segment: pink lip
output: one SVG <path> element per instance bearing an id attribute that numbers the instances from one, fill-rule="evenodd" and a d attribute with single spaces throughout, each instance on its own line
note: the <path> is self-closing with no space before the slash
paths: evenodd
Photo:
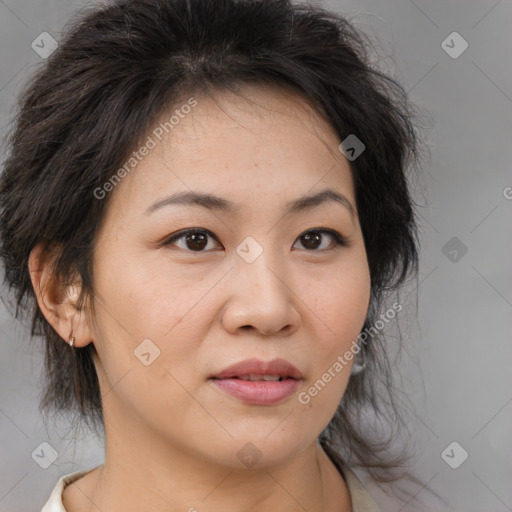
<path id="1" fill-rule="evenodd" d="M 213 374 L 211 378 L 222 379 L 228 379 L 232 377 L 238 377 L 251 374 L 262 374 L 273 375 L 277 374 L 283 377 L 290 377 L 297 380 L 302 379 L 302 373 L 291 363 L 283 359 L 276 359 L 266 362 L 255 359 L 248 359 L 230 366 L 217 374 Z"/>
<path id="2" fill-rule="evenodd" d="M 275 359 L 269 362 L 265 362 L 254 359 L 249 359 L 231 366 L 210 378 L 212 384 L 224 392 L 252 405 L 272 405 L 281 402 L 296 392 L 302 381 L 302 374 L 294 365 L 283 359 Z M 280 381 L 248 381 L 238 378 L 249 374 L 266 375 L 279 375 L 284 379 Z"/>

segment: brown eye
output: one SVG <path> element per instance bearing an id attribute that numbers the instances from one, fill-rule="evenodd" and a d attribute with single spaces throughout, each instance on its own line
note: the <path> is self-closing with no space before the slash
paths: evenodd
<path id="1" fill-rule="evenodd" d="M 165 242 L 164 243 L 165 246 L 175 244 L 176 241 L 183 240 L 182 248 L 191 252 L 203 252 L 208 245 L 208 238 L 210 237 L 215 239 L 214 235 L 207 230 L 189 230 L 183 231 L 174 235 Z"/>
<path id="2" fill-rule="evenodd" d="M 314 229 L 302 234 L 299 239 L 306 251 L 319 252 L 328 251 L 338 246 L 348 246 L 348 241 L 339 233 L 333 230 L 327 229 Z M 218 240 L 210 231 L 203 229 L 189 229 L 177 233 L 161 244 L 165 246 L 175 245 L 179 248 L 189 252 L 207 252 L 213 248 L 207 249 L 208 245 L 208 239 Z M 326 235 L 328 235 L 327 240 L 330 238 L 331 244 L 322 248 Z M 181 245 L 176 244 L 180 241 Z"/>
<path id="3" fill-rule="evenodd" d="M 308 249 L 317 249 L 319 245 L 321 245 L 322 234 L 315 232 L 304 234 L 301 238 L 303 245 Z"/>
<path id="4" fill-rule="evenodd" d="M 334 246 L 347 246 L 348 244 L 347 240 L 343 236 L 337 232 L 333 230 L 319 229 L 311 230 L 307 232 L 300 236 L 298 240 L 300 240 L 302 244 L 307 250 L 312 251 L 316 251 L 322 244 L 324 236 L 327 235 L 333 240 Z M 331 247 L 325 247 L 322 249 L 327 250 L 333 248 L 331 243 Z"/>

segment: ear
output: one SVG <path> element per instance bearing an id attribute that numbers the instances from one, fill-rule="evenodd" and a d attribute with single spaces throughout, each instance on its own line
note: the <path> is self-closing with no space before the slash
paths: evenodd
<path id="1" fill-rule="evenodd" d="M 30 253 L 28 265 L 32 283 L 40 310 L 47 320 L 67 344 L 71 333 L 75 338 L 74 347 L 82 347 L 88 345 L 92 340 L 84 309 L 79 310 L 76 304 L 82 287 L 76 284 L 65 286 L 57 282 L 53 272 L 53 263 L 57 254 L 46 249 L 42 241 Z"/>

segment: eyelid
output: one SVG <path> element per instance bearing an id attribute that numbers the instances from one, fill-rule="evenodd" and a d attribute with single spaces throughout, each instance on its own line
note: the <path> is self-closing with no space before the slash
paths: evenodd
<path id="1" fill-rule="evenodd" d="M 341 247 L 348 247 L 350 244 L 350 239 L 333 229 L 322 227 L 315 228 L 310 228 L 304 231 L 295 239 L 298 240 L 303 236 L 311 232 L 327 234 L 334 240 L 334 246 L 329 249 L 318 250 L 314 249 L 311 250 L 305 249 L 306 252 L 313 253 L 320 253 L 329 252 L 334 249 Z M 208 235 L 221 245 L 216 235 L 206 228 L 201 228 L 187 228 L 174 233 L 163 240 L 159 245 L 162 246 L 167 246 L 189 234 L 200 233 L 204 233 Z M 183 249 L 185 252 L 194 253 L 207 253 L 212 250 L 194 251 Z"/>
<path id="2" fill-rule="evenodd" d="M 169 245 L 173 242 L 184 237 L 189 234 L 200 233 L 205 233 L 215 240 L 220 244 L 218 238 L 209 230 L 205 228 L 187 228 L 174 233 L 164 238 L 162 242 L 159 243 L 160 246 L 165 246 Z M 190 251 L 190 250 L 186 251 L 191 253 L 210 252 L 208 251 Z"/>

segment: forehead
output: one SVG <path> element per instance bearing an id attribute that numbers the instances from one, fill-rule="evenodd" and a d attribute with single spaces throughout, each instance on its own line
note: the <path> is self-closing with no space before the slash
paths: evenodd
<path id="1" fill-rule="evenodd" d="M 161 112 L 144 139 L 151 148 L 138 162 L 135 170 L 127 175 L 114 192 L 121 200 L 135 206 L 152 198 L 153 202 L 165 193 L 198 189 L 224 196 L 233 195 L 233 200 L 250 201 L 252 196 L 246 192 L 262 192 L 270 190 L 283 193 L 283 199 L 301 196 L 321 182 L 342 189 L 347 196 L 352 195 L 352 179 L 349 163 L 338 149 L 339 138 L 327 121 L 298 94 L 287 89 L 264 86 L 246 86 L 238 92 L 219 91 L 209 94 L 193 94 Z"/>
<path id="2" fill-rule="evenodd" d="M 194 157 L 213 156 L 212 147 L 218 145 L 220 150 L 214 153 L 222 157 L 221 146 L 223 150 L 233 147 L 241 149 L 245 146 L 249 146 L 248 157 L 257 152 L 273 151 L 273 157 L 292 149 L 286 156 L 290 158 L 293 153 L 298 155 L 321 145 L 334 156 L 339 157 L 337 146 L 338 137 L 332 128 L 302 96 L 288 88 L 259 85 L 246 85 L 235 93 L 231 91 L 213 91 L 209 94 L 194 95 L 196 106 L 185 115 L 181 115 L 179 120 L 174 116 L 174 122 L 179 121 L 171 129 L 166 123 L 174 112 L 184 109 L 187 101 L 184 99 L 160 114 L 152 133 L 160 131 L 167 127 L 162 136 L 163 147 L 169 149 L 169 156 L 183 154 L 190 146 L 195 145 Z M 276 151 L 280 145 L 283 151 Z M 261 144 L 254 146 L 256 140 Z M 304 148 L 304 141 L 309 143 Z"/>

